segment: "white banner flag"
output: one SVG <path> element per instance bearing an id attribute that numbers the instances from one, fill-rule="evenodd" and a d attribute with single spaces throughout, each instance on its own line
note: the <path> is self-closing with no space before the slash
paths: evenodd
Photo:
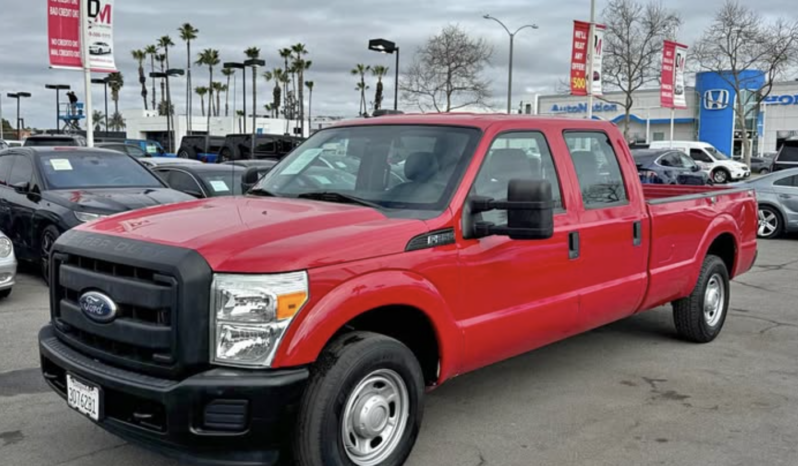
<path id="1" fill-rule="evenodd" d="M 685 78 L 686 60 L 688 47 L 680 44 L 676 44 L 675 49 L 674 77 L 673 102 L 673 108 L 683 109 L 687 107 L 686 97 Z"/>
<path id="2" fill-rule="evenodd" d="M 602 96 L 603 70 L 602 71 L 603 55 L 603 42 L 606 26 L 598 24 L 596 24 L 594 28 L 594 49 L 592 54 L 593 72 L 591 92 L 593 96 Z"/>
<path id="3" fill-rule="evenodd" d="M 113 16 L 114 0 L 84 0 L 88 2 L 88 27 L 90 67 L 93 71 L 100 72 L 112 72 L 117 71 L 114 58 L 113 23 Z"/>

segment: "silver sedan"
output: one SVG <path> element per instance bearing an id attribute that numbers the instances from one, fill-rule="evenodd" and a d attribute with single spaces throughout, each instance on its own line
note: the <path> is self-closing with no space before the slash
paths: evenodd
<path id="1" fill-rule="evenodd" d="M 17 263 L 12 242 L 6 235 L 0 232 L 0 299 L 6 298 L 10 295 L 15 282 L 17 267 Z"/>
<path id="2" fill-rule="evenodd" d="M 794 232 L 798 231 L 798 168 L 776 172 L 744 183 L 747 187 L 753 187 L 756 191 L 759 207 L 759 224 L 758 237 L 766 239 L 775 238 L 784 233 Z"/>

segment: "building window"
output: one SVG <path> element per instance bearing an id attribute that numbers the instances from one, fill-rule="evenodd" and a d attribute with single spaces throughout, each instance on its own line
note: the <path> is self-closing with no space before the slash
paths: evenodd
<path id="1" fill-rule="evenodd" d="M 665 133 L 663 132 L 654 132 L 653 135 L 653 141 L 665 141 Z"/>

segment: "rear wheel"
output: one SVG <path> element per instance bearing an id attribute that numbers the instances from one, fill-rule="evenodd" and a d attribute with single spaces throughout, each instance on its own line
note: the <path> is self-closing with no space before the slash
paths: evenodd
<path id="1" fill-rule="evenodd" d="M 767 168 L 763 168 L 759 170 L 759 174 L 761 175 L 765 175 L 770 173 L 770 170 Z"/>
<path id="2" fill-rule="evenodd" d="M 226 148 L 222 149 L 217 159 L 217 163 L 222 163 L 232 161 L 234 160 L 234 156 L 232 151 L 230 149 Z"/>
<path id="3" fill-rule="evenodd" d="M 764 239 L 773 239 L 779 236 L 782 232 L 782 219 L 780 213 L 775 208 L 765 205 L 760 205 L 758 211 L 758 237 Z"/>
<path id="4" fill-rule="evenodd" d="M 731 176 L 727 170 L 723 169 L 716 169 L 712 174 L 713 181 L 717 184 L 722 184 L 726 183 L 730 180 Z"/>
<path id="5" fill-rule="evenodd" d="M 40 238 L 41 273 L 45 282 L 49 285 L 50 257 L 52 250 L 54 244 L 60 235 L 60 231 L 54 226 L 50 225 L 45 228 L 42 233 Z"/>
<path id="6" fill-rule="evenodd" d="M 0 291 L 0 299 L 4 299 L 8 298 L 11 294 L 12 293 L 12 289 L 10 288 L 8 289 L 7 289 Z"/>
<path id="7" fill-rule="evenodd" d="M 183 150 L 178 153 L 178 158 L 186 159 L 193 158 L 197 158 L 195 157 L 191 157 L 191 155 L 187 150 Z"/>
<path id="8" fill-rule="evenodd" d="M 673 303 L 674 320 L 677 332 L 685 340 L 697 343 L 707 343 L 713 341 L 720 333 L 725 322 L 728 310 L 730 293 L 729 278 L 729 273 L 723 260 L 716 256 L 708 255 L 704 262 L 698 280 L 691 295 Z"/>
<path id="9" fill-rule="evenodd" d="M 365 332 L 354 332 L 342 336 L 326 349 L 312 370 L 310 381 L 302 400 L 294 437 L 294 452 L 298 466 L 400 466 L 406 461 L 417 438 L 423 414 L 423 375 L 419 364 L 413 353 L 399 341 L 382 335 Z"/>

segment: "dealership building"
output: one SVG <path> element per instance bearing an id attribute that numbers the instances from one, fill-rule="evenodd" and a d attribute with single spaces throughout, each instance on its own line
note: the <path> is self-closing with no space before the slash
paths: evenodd
<path id="1" fill-rule="evenodd" d="M 674 127 L 676 140 L 704 141 L 711 144 L 726 154 L 741 155 L 743 131 L 747 132 L 754 154 L 775 152 L 784 140 L 798 136 L 798 81 L 775 83 L 770 94 L 763 104 L 749 113 L 745 128 L 739 126 L 734 110 L 737 95 L 724 77 L 716 73 L 699 73 L 696 77 L 695 86 L 686 88 L 687 108 L 675 110 Z M 660 106 L 660 93 L 658 88 L 634 92 L 634 104 L 631 110 L 629 138 L 639 143 L 670 140 L 671 110 Z M 526 112 L 542 115 L 587 118 L 587 98 L 567 95 L 536 96 L 532 105 L 527 106 Z M 594 118 L 611 121 L 621 126 L 625 117 L 624 108 L 619 103 L 626 97 L 621 93 L 606 93 L 601 100 L 595 98 L 593 109 Z M 760 89 L 766 77 L 761 72 L 744 72 L 739 76 L 749 89 Z M 752 99 L 749 93 L 741 98 L 748 100 Z"/>

